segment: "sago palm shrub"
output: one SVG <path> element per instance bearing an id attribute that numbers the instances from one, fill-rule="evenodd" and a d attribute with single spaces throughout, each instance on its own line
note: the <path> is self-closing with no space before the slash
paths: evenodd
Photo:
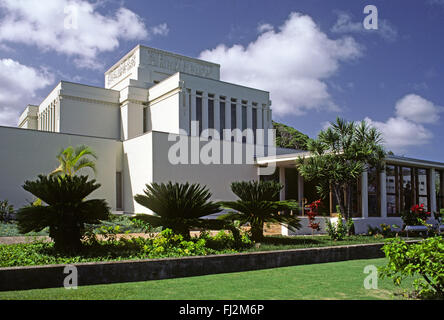
<path id="1" fill-rule="evenodd" d="M 88 176 L 71 176 L 67 175 L 59 176 L 48 176 L 39 175 L 37 181 L 26 181 L 23 186 L 25 190 L 42 200 L 41 204 L 37 205 L 26 206 L 18 210 L 17 214 L 18 226 L 20 232 L 25 233 L 33 231 L 39 232 L 46 227 L 49 227 L 49 235 L 54 241 L 56 250 L 68 252 L 76 251 L 80 248 L 85 224 L 96 224 L 103 220 L 109 219 L 109 208 L 105 200 L 99 199 L 86 200 L 84 199 L 101 186 L 95 180 L 87 181 Z"/>
<path id="2" fill-rule="evenodd" d="M 205 227 L 210 225 L 214 228 L 220 229 L 224 224 L 217 221 L 206 220 L 200 218 L 221 211 L 220 204 L 210 201 L 211 195 L 210 191 L 204 186 L 198 184 L 182 183 L 175 183 L 171 182 L 165 183 L 155 183 L 147 184 L 143 195 L 139 194 L 134 197 L 136 202 L 152 211 L 153 215 L 145 214 L 137 214 L 135 219 L 139 219 L 149 223 L 154 227 L 162 227 L 171 229 L 174 233 L 183 235 L 186 239 L 190 238 L 190 229 L 194 227 Z"/>
<path id="3" fill-rule="evenodd" d="M 251 227 L 250 231 L 252 240 L 259 243 L 263 238 L 264 223 L 276 223 L 287 226 L 292 230 L 301 228 L 300 220 L 289 212 L 291 210 L 298 210 L 298 204 L 294 201 L 277 201 L 276 199 L 283 186 L 274 181 L 243 181 L 241 182 L 232 182 L 231 187 L 232 191 L 240 198 L 236 201 L 222 202 L 223 206 L 234 211 L 221 216 L 220 219 L 227 220 L 237 220 L 244 224 L 249 223 Z"/>

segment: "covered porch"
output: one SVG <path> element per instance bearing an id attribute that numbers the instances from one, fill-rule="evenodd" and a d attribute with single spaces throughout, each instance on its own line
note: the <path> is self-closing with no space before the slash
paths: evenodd
<path id="1" fill-rule="evenodd" d="M 368 226 L 377 227 L 383 224 L 402 226 L 401 212 L 408 210 L 415 204 L 424 204 L 426 211 L 437 212 L 444 208 L 444 163 L 423 160 L 389 155 L 385 158 L 385 170 L 379 171 L 371 167 L 365 171 L 352 187 L 351 201 L 350 206 L 356 233 L 367 233 Z M 311 156 L 307 151 L 287 154 L 257 158 L 258 174 L 260 180 L 272 180 L 280 182 L 284 187 L 280 194 L 280 200 L 297 200 L 301 208 L 298 212 L 292 212 L 301 218 L 302 228 L 295 233 L 283 227 L 282 235 L 311 234 L 312 230 L 308 226 L 306 212 L 310 203 L 319 199 L 316 189 L 316 181 L 305 181 L 298 171 L 296 165 L 296 160 L 303 156 Z M 336 199 L 331 191 L 329 197 L 322 199 L 323 205 L 318 219 L 321 224 L 321 231 L 315 233 L 325 233 L 325 217 L 336 221 L 338 212 Z M 263 167 L 275 167 L 274 173 L 265 175 L 261 174 Z M 349 198 L 344 193 L 344 199 Z"/>

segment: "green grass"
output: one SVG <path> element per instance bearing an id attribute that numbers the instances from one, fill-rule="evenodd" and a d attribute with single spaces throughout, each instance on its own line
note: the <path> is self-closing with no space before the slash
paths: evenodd
<path id="1" fill-rule="evenodd" d="M 364 280 L 368 275 L 363 273 L 364 267 L 368 265 L 382 266 L 386 263 L 386 259 L 369 259 L 310 265 L 298 266 L 243 272 L 141 282 L 86 286 L 80 286 L 76 289 L 69 290 L 61 288 L 0 292 L 0 300 L 7 299 L 37 299 L 41 300 L 94 299 L 114 300 L 112 299 L 173 300 L 235 300 L 239 299 L 254 300 L 260 300 L 275 299 L 279 300 L 322 299 L 344 299 L 348 300 L 361 299 L 399 299 L 403 297 L 399 295 L 402 289 L 395 287 L 390 279 L 378 279 L 378 289 L 366 290 L 363 284 Z M 410 280 L 403 283 L 403 289 L 409 288 L 413 282 Z"/>
<path id="2" fill-rule="evenodd" d="M 252 247 L 242 251 L 245 252 L 264 251 L 297 249 L 306 248 L 337 246 L 347 245 L 379 243 L 384 243 L 386 239 L 363 235 L 348 236 L 344 240 L 336 241 L 331 239 L 328 235 L 317 235 L 315 236 L 267 236 L 260 245 L 259 247 Z"/>

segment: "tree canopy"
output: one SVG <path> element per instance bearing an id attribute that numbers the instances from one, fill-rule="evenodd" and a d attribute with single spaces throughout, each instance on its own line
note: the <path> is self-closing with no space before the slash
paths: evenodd
<path id="1" fill-rule="evenodd" d="M 324 197 L 330 192 L 331 187 L 341 211 L 347 219 L 350 218 L 351 188 L 367 167 L 370 166 L 382 169 L 382 162 L 385 157 L 385 152 L 381 144 L 382 140 L 381 135 L 374 127 L 370 127 L 365 121 L 358 123 L 352 121 L 348 122 L 338 117 L 335 122 L 331 122 L 329 127 L 319 133 L 317 139 L 309 141 L 308 145 L 308 149 L 311 153 L 311 157 L 302 157 L 297 160 L 298 170 L 305 179 L 319 181 L 317 187 L 318 193 Z"/>
<path id="2" fill-rule="evenodd" d="M 308 149 L 308 143 L 312 139 L 308 136 L 293 128 L 284 124 L 273 121 L 273 127 L 276 131 L 276 144 L 278 147 L 295 149 L 306 150 Z"/>

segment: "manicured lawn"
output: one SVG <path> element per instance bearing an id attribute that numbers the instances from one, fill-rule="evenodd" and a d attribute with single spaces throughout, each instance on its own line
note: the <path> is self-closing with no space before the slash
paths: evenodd
<path id="1" fill-rule="evenodd" d="M 305 299 L 348 299 L 399 299 L 403 297 L 394 294 L 402 291 L 391 283 L 390 279 L 378 279 L 378 289 L 368 290 L 364 288 L 364 279 L 369 275 L 362 272 L 365 266 L 370 265 L 381 266 L 386 263 L 386 259 L 369 259 L 311 265 L 297 266 L 254 271 L 162 280 L 130 283 L 88 286 L 81 286 L 74 290 L 60 288 L 4 292 L 0 292 L 0 299 L 55 299 L 104 299 L 108 300 L 117 299 L 195 300 L 229 300 L 246 299 L 259 300 L 275 299 L 282 300 Z M 412 281 L 406 281 L 403 286 L 411 285 Z"/>

